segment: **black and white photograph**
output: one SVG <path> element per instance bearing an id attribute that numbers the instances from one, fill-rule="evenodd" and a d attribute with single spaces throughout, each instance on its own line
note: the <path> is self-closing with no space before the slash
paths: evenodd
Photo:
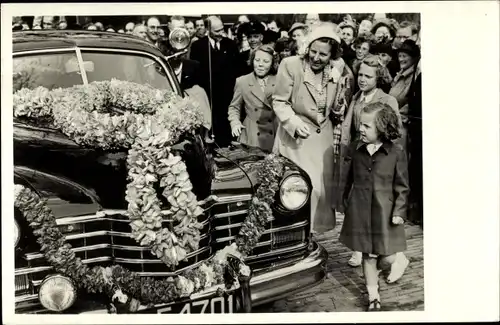
<path id="1" fill-rule="evenodd" d="M 19 12 L 11 17 L 11 33 L 12 87 L 1 91 L 12 96 L 11 134 L 2 133 L 3 139 L 12 139 L 11 204 L 11 218 L 15 247 L 3 245 L 3 250 L 13 250 L 14 291 L 9 296 L 16 315 L 51 315 L 216 314 L 422 312 L 427 311 L 427 261 L 424 257 L 424 219 L 429 221 L 424 191 L 423 130 L 428 114 L 427 99 L 426 27 L 421 11 L 381 10 L 344 10 L 324 6 L 324 10 L 257 13 L 251 5 L 217 13 L 200 6 L 186 10 L 157 10 L 152 2 L 149 10 L 135 14 L 106 11 L 80 15 L 67 3 L 67 11 Z M 453 215 L 440 216 L 452 223 Z M 434 246 L 425 244 L 426 253 Z"/>

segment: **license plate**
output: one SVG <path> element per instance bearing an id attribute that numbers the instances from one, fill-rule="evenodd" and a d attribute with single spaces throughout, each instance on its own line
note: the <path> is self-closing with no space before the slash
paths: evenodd
<path id="1" fill-rule="evenodd" d="M 222 296 L 213 296 L 208 298 L 188 301 L 182 302 L 167 306 L 155 308 L 157 314 L 192 314 L 215 313 L 219 314 L 236 312 L 236 299 L 235 294 L 240 291 L 237 291 L 230 294 Z M 154 312 L 149 309 L 149 313 Z"/>
<path id="2" fill-rule="evenodd" d="M 185 314 L 222 313 L 233 313 L 234 309 L 235 301 L 233 294 L 226 296 L 221 296 L 187 302 L 183 304 L 182 303 L 167 307 L 158 309 L 156 313 L 176 313 Z"/>

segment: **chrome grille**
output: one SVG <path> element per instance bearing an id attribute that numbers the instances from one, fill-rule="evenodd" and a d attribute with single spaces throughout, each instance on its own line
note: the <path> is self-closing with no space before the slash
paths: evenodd
<path id="1" fill-rule="evenodd" d="M 168 267 L 159 259 L 152 255 L 148 248 L 139 246 L 131 236 L 131 229 L 125 211 L 108 211 L 102 216 L 86 216 L 58 219 L 58 225 L 65 234 L 67 242 L 71 244 L 73 252 L 86 264 L 93 264 L 97 263 L 104 264 L 118 263 L 140 274 L 153 274 L 163 276 L 172 276 L 206 259 L 211 255 L 210 238 L 210 224 L 207 216 L 203 216 L 201 221 L 203 226 L 199 249 L 188 254 L 187 261 L 183 261 L 176 267 Z M 47 265 L 42 253 L 25 254 L 25 259 L 30 262 L 30 266 L 36 266 Z M 164 220 L 164 227 L 169 227 L 172 222 L 171 220 Z"/>
<path id="2" fill-rule="evenodd" d="M 160 260 L 150 253 L 149 248 L 140 246 L 131 236 L 131 231 L 128 218 L 123 210 L 109 210 L 104 214 L 64 218 L 57 220 L 58 225 L 68 241 L 72 246 L 76 256 L 81 258 L 83 263 L 89 266 L 119 264 L 142 276 L 174 276 L 188 269 L 195 267 L 211 256 L 216 251 L 233 242 L 239 231 L 248 212 L 251 194 L 221 197 L 207 209 L 205 215 L 201 216 L 199 220 L 203 225 L 202 234 L 198 250 L 189 254 L 187 259 L 175 268 L 169 268 Z M 274 266 L 294 259 L 300 259 L 301 254 L 307 250 L 307 230 L 309 226 L 308 221 L 300 221 L 290 225 L 274 227 L 271 221 L 257 246 L 247 258 L 247 263 L 261 269 Z M 23 255 L 29 267 L 16 269 L 16 303 L 36 299 L 39 286 L 46 275 L 52 273 L 51 268 L 40 252 L 34 252 Z M 172 220 L 164 220 L 164 227 L 171 227 Z"/>
<path id="3" fill-rule="evenodd" d="M 30 293 L 30 287 L 29 283 L 30 281 L 28 275 L 15 275 L 15 295 L 17 296 Z"/>
<path id="4" fill-rule="evenodd" d="M 247 215 L 250 203 L 251 196 L 246 196 L 234 197 L 234 201 L 214 206 L 211 210 L 212 218 L 211 224 L 213 230 L 210 236 L 214 239 L 212 245 L 215 251 L 233 242 L 238 234 Z M 306 242 L 309 222 L 306 220 L 296 222 L 290 225 L 280 226 L 273 225 L 273 221 L 269 223 L 261 237 L 259 242 L 256 247 L 248 258 L 251 259 L 256 256 L 272 252 L 278 253 L 278 250 Z"/>

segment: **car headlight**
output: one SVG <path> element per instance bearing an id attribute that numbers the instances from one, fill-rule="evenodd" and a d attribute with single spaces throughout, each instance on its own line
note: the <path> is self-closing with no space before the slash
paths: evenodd
<path id="1" fill-rule="evenodd" d="M 16 248 L 20 240 L 21 235 L 21 231 L 19 225 L 15 219 L 14 222 L 14 232 L 15 242 L 15 246 Z"/>
<path id="2" fill-rule="evenodd" d="M 298 175 L 291 175 L 286 178 L 282 183 L 280 189 L 280 198 L 281 202 L 286 209 L 291 210 L 297 210 L 304 206 L 307 201 L 309 194 L 309 187 L 306 181 L 302 176 Z"/>
<path id="3" fill-rule="evenodd" d="M 67 309 L 73 305 L 76 299 L 76 289 L 70 278 L 57 274 L 59 275 L 50 275 L 43 280 L 39 290 L 39 300 L 42 305 L 49 310 L 59 312 Z"/>

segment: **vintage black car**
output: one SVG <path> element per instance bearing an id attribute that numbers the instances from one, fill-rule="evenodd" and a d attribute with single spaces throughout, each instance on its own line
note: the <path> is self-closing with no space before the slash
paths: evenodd
<path id="1" fill-rule="evenodd" d="M 28 124 L 24 121 L 14 119 L 14 183 L 28 186 L 46 199 L 57 218 L 57 223 L 76 254 L 87 265 L 102 265 L 119 264 L 143 276 L 169 277 L 194 267 L 234 240 L 247 213 L 249 201 L 258 185 L 255 165 L 267 155 L 260 150 L 237 144 L 221 149 L 207 142 L 201 134 L 187 135 L 176 149 L 184 158 L 198 199 L 202 200 L 213 194 L 208 211 L 200 219 L 204 226 L 199 250 L 192 253 L 176 268 L 170 268 L 130 237 L 131 230 L 126 218 L 127 204 L 125 200 L 126 176 L 126 155 L 119 152 L 107 152 L 81 147 L 57 130 Z M 84 31 L 30 31 L 13 33 L 14 92 L 24 87 L 32 89 L 38 86 L 53 89 L 115 78 L 153 86 L 159 89 L 169 89 L 182 96 L 178 82 L 167 60 L 156 47 L 135 37 L 122 34 Z M 285 208 L 278 192 L 274 210 L 274 218 L 257 246 L 244 262 L 253 269 L 250 284 L 251 302 L 253 306 L 265 304 L 318 284 L 325 276 L 326 251 L 310 238 L 309 192 L 305 197 L 307 201 L 296 211 Z M 40 302 L 39 292 L 48 277 L 58 277 L 42 254 L 30 227 L 16 209 L 15 216 L 17 235 L 15 254 L 15 299 L 16 313 L 68 313 L 107 312 L 105 304 L 95 297 L 81 292 L 72 306 L 56 311 L 45 308 Z M 232 312 L 242 304 L 240 297 L 225 296 L 225 301 L 213 298 L 214 293 L 209 290 L 202 294 L 194 295 L 187 301 L 178 301 L 168 305 L 138 308 L 140 312 Z M 287 169 L 282 182 L 289 177 L 302 177 L 310 187 L 310 181 L 306 173 L 288 160 Z M 152 66 L 156 72 L 152 75 L 144 70 Z"/>

